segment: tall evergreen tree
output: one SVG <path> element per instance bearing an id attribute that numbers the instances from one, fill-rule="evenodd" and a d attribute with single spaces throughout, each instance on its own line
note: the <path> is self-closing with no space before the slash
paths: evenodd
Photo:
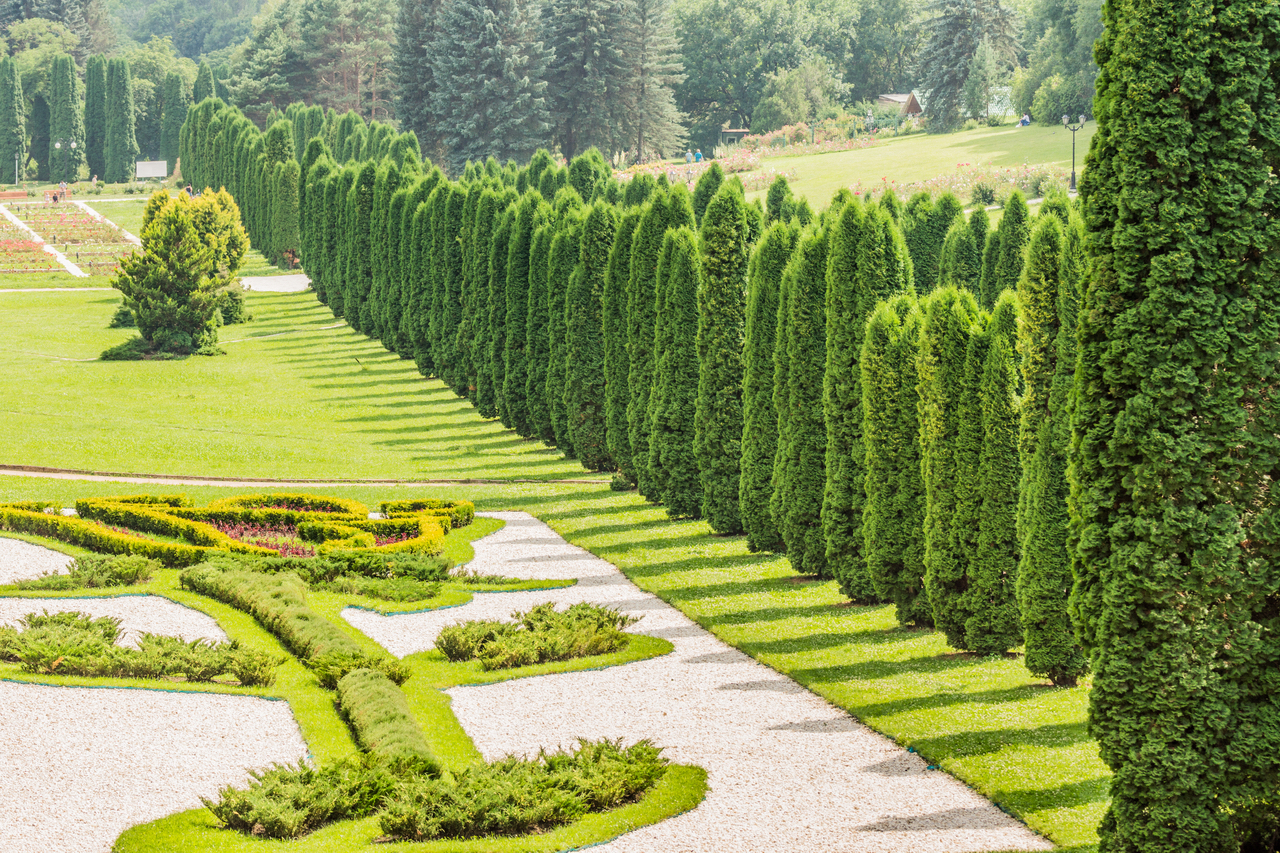
<path id="1" fill-rule="evenodd" d="M 84 106 L 85 146 L 85 156 L 91 176 L 103 177 L 106 173 L 106 160 L 107 82 L 106 75 L 107 61 L 103 56 L 95 55 L 87 60 L 85 72 L 85 102 Z"/>
<path id="2" fill-rule="evenodd" d="M 648 468 L 650 438 L 649 433 L 648 404 L 653 382 L 653 344 L 655 332 L 656 278 L 662 242 L 668 226 L 669 201 L 667 193 L 656 193 L 646 206 L 633 238 L 630 277 L 627 295 L 628 317 L 628 354 L 629 360 L 627 417 L 631 455 L 637 486 L 641 495 L 652 499 L 653 490 Z"/>
<path id="3" fill-rule="evenodd" d="M 568 292 L 573 285 L 574 276 L 578 274 L 584 219 L 579 203 L 560 216 L 558 232 L 552 241 L 549 268 L 548 332 L 550 337 L 550 347 L 546 388 L 547 404 L 557 445 L 568 458 L 576 458 L 576 449 L 573 445 L 565 394 L 568 354 L 566 314 Z M 566 190 L 576 198 L 576 192 Z"/>
<path id="4" fill-rule="evenodd" d="M 927 95 L 929 126 L 930 132 L 946 132 L 954 129 L 961 119 L 965 85 L 969 79 L 973 59 L 984 42 L 999 62 L 1012 63 L 1016 58 L 1015 14 L 997 0 L 932 0 L 927 6 L 928 19 L 925 25 L 927 41 L 921 55 L 930 57 L 924 76 L 922 88 Z"/>
<path id="5" fill-rule="evenodd" d="M 50 110 L 48 101 L 43 94 L 37 92 L 32 99 L 31 109 L 27 117 L 27 127 L 30 138 L 29 150 L 31 158 L 36 161 L 37 175 L 37 181 L 46 182 L 50 180 L 48 153 L 52 150 L 52 139 L 50 133 Z"/>
<path id="6" fill-rule="evenodd" d="M 1004 289 L 1016 289 L 1023 268 L 1025 251 L 1030 238 L 1030 214 L 1022 194 L 1015 189 L 1006 203 L 1003 215 L 998 227 L 1000 252 L 996 261 L 994 274 L 995 280 L 991 295 L 994 301 Z"/>
<path id="7" fill-rule="evenodd" d="M 696 183 L 693 195 L 693 210 L 696 221 L 700 227 L 705 211 L 725 180 L 723 170 L 717 162 L 712 161 L 711 165 L 705 170 Z"/>
<path id="8" fill-rule="evenodd" d="M 533 437 L 535 433 L 526 393 L 528 377 L 527 354 L 528 313 L 529 309 L 530 252 L 534 232 L 548 221 L 550 208 L 539 193 L 527 193 L 519 201 L 510 236 L 506 282 L 506 307 L 504 355 L 505 362 L 503 395 L 506 402 L 506 415 L 503 422 L 523 437 Z"/>
<path id="9" fill-rule="evenodd" d="M 879 597 L 894 604 L 899 625 L 932 626 L 932 613 L 924 586 L 924 534 L 925 492 L 921 469 L 918 375 L 917 364 L 923 319 L 913 295 L 904 292 L 877 306 L 869 320 L 860 356 L 866 457 L 865 502 L 862 524 L 868 573 Z"/>
<path id="10" fill-rule="evenodd" d="M 136 160 L 139 150 L 134 133 L 134 103 L 132 79 L 128 62 L 124 59 L 113 59 L 108 62 L 107 73 L 108 102 L 111 106 L 106 115 L 106 166 L 103 178 L 110 183 L 126 182 L 133 179 Z"/>
<path id="11" fill-rule="evenodd" d="M 618 470 L 622 483 L 634 483 L 635 477 L 627 419 L 629 361 L 627 347 L 629 322 L 627 295 L 630 276 L 633 239 L 642 215 L 641 209 L 633 206 L 623 211 L 611 253 L 603 300 L 603 326 L 606 379 L 606 421 L 608 450 Z"/>
<path id="12" fill-rule="evenodd" d="M 199 66 L 193 89 L 193 102 L 199 104 L 207 98 L 215 97 L 215 86 L 212 68 L 208 62 L 201 62 Z"/>
<path id="13" fill-rule="evenodd" d="M 963 551 L 954 543 L 958 493 L 961 484 L 960 453 L 961 412 L 966 401 L 965 370 L 971 328 L 979 312 L 971 295 L 953 288 L 940 289 L 922 302 L 924 321 L 921 332 L 918 368 L 922 468 L 926 497 L 924 531 L 925 584 L 935 624 L 955 647 L 963 647 L 965 614 L 959 612 L 966 569 Z"/>
<path id="14" fill-rule="evenodd" d="M 349 249 L 346 260 L 344 286 L 344 318 L 355 331 L 366 332 L 365 321 L 369 319 L 368 312 L 363 309 L 371 288 L 372 276 L 370 233 L 373 204 L 373 192 L 377 174 L 376 164 L 367 160 L 360 167 L 347 198 Z M 281 150 L 282 163 L 291 148 L 290 134 L 284 121 L 277 123 L 276 127 L 283 131 L 281 135 L 286 144 Z M 427 341 L 421 335 L 415 342 L 415 355 L 427 349 Z M 273 157 L 269 146 L 267 158 Z"/>
<path id="15" fill-rule="evenodd" d="M 752 254 L 748 277 L 747 311 L 744 330 L 744 357 L 742 467 L 739 500 L 749 551 L 778 551 L 785 545 L 769 507 L 772 490 L 772 472 L 778 444 L 778 412 L 774 405 L 774 353 L 777 335 L 779 297 L 784 271 L 795 250 L 799 233 L 792 223 L 777 220 L 765 233 Z"/>
<path id="16" fill-rule="evenodd" d="M 556 233 L 556 222 L 552 219 L 537 228 L 531 241 L 527 323 L 526 328 L 527 354 L 526 398 L 528 403 L 533 434 L 549 446 L 555 446 L 555 436 L 547 390 L 547 378 L 551 344 L 549 328 L 550 314 L 549 267 L 551 244 Z"/>
<path id="17" fill-rule="evenodd" d="M 707 206 L 701 222 L 700 249 L 702 275 L 699 291 L 698 357 L 700 362 L 695 445 L 703 492 L 703 514 L 714 531 L 725 535 L 743 532 L 738 500 L 743 422 L 742 413 L 743 348 L 747 270 L 749 258 L 748 225 L 745 201 L 734 186 L 723 186 Z"/>
<path id="18" fill-rule="evenodd" d="M 413 130 L 425 150 L 433 157 L 439 157 L 438 121 L 431 101 L 431 94 L 434 90 L 430 47 L 437 35 L 438 2 L 423 3 L 416 0 L 398 0 L 394 29 L 393 64 L 396 78 L 394 100 L 396 116 L 404 129 Z"/>
<path id="19" fill-rule="evenodd" d="M 826 275 L 828 267 L 828 233 L 821 229 L 803 234 L 783 276 L 786 312 L 778 321 L 786 324 L 786 334 L 777 337 L 786 347 L 787 382 L 784 407 L 779 409 L 779 468 L 777 475 L 781 514 L 776 518 L 792 569 L 801 574 L 829 576 L 827 543 L 822 524 L 823 488 L 826 478 L 827 431 L 822 408 L 823 376 L 827 361 Z"/>
<path id="20" fill-rule="evenodd" d="M 922 293 L 927 293 L 938 284 L 946 237 L 953 223 L 958 219 L 963 220 L 963 207 L 952 193 L 944 193 L 935 203 L 924 193 L 918 193 L 909 201 L 903 227 L 906 243 L 913 262 L 915 284 Z"/>
<path id="21" fill-rule="evenodd" d="M 19 160 L 19 173 L 27 160 L 25 108 L 20 76 L 16 62 L 10 58 L 0 59 L 0 181 L 7 183 L 18 183 L 22 178 L 22 174 L 15 174 L 14 156 Z"/>
<path id="22" fill-rule="evenodd" d="M 297 161 L 291 158 L 280 165 L 273 197 L 273 243 L 277 257 L 284 259 L 295 264 L 300 254 L 298 183 L 300 171 Z"/>
<path id="23" fill-rule="evenodd" d="M 974 233 L 969 224 L 958 218 L 952 225 L 946 236 L 941 253 L 939 275 L 939 286 L 954 286 L 971 292 L 978 296 L 981 274 L 981 256 L 974 240 Z"/>
<path id="24" fill-rule="evenodd" d="M 695 420 L 697 404 L 699 365 L 697 352 L 699 271 L 697 237 L 686 224 L 665 234 L 659 280 L 662 286 L 658 304 L 659 334 L 657 347 L 658 359 L 651 411 L 650 469 L 661 471 L 662 499 L 670 518 L 699 517 L 702 507 L 702 487 L 695 451 Z"/>
<path id="25" fill-rule="evenodd" d="M 489 255 L 495 227 L 501 212 L 500 207 L 501 193 L 494 188 L 485 188 L 478 205 L 471 249 L 473 272 L 476 282 L 476 290 L 474 294 L 474 329 L 472 345 L 475 373 L 472 401 L 481 417 L 492 417 L 495 404 L 490 379 L 491 370 L 489 360 L 490 348 L 489 327 L 490 280 L 489 269 Z"/>
<path id="26" fill-rule="evenodd" d="M 480 413 L 487 417 L 498 417 L 506 424 L 505 379 L 507 292 L 506 282 L 511 238 L 516 212 L 514 198 L 497 218 L 490 247 L 489 268 L 488 346 L 487 370 L 478 389 Z"/>
<path id="27" fill-rule="evenodd" d="M 166 160 L 168 173 L 172 175 L 177 166 L 179 156 L 178 147 L 180 130 L 191 105 L 191 96 L 182 77 L 173 71 L 166 75 L 164 86 L 161 143 L 161 157 Z"/>
<path id="28" fill-rule="evenodd" d="M 999 277 L 997 271 L 997 266 L 1001 255 L 1000 244 L 1001 236 L 998 229 L 988 232 L 982 254 L 982 266 L 978 294 L 979 305 L 988 310 L 994 306 L 995 301 L 999 294 Z"/>
<path id="29" fill-rule="evenodd" d="M 552 54 L 547 70 L 549 105 L 555 126 L 555 136 L 562 155 L 570 159 L 593 146 L 613 151 L 621 135 L 619 99 L 626 82 L 628 64 L 620 40 L 628 7 L 617 0 L 551 0 L 549 20 L 545 22 Z"/>
<path id="30" fill-rule="evenodd" d="M 1025 665 L 1035 675 L 1049 678 L 1055 685 L 1073 686 L 1086 669 L 1086 662 L 1073 633 L 1068 613 L 1068 594 L 1072 580 L 1067 541 L 1068 526 L 1066 456 L 1070 428 L 1069 401 L 1075 363 L 1075 316 L 1078 310 L 1078 295 L 1068 259 L 1064 227 L 1056 217 L 1040 216 L 1035 224 L 1019 290 L 1023 318 L 1018 338 L 1023 385 L 1019 445 L 1022 469 L 1017 525 L 1021 549 L 1017 592 L 1026 645 Z M 1071 216 L 1067 228 L 1080 229 L 1080 219 Z"/>
<path id="31" fill-rule="evenodd" d="M 577 457 L 588 470 L 607 471 L 613 464 L 608 452 L 606 432 L 605 383 L 602 304 L 609 259 L 617 227 L 617 212 L 613 204 L 597 203 L 589 208 L 584 221 L 580 247 L 580 262 L 571 279 L 565 312 L 566 334 L 566 361 L 564 395 L 571 441 Z"/>
<path id="32" fill-rule="evenodd" d="M 54 58 L 50 81 L 51 133 L 54 143 L 49 152 L 50 181 L 76 181 L 80 166 L 84 163 L 85 139 L 82 105 L 80 101 L 79 83 L 73 59 L 69 55 Z"/>
<path id="33" fill-rule="evenodd" d="M 468 160 L 482 161 L 488 156 L 526 160 L 549 140 L 551 127 L 546 97 L 546 66 L 552 52 L 537 38 L 540 26 L 538 6 L 523 0 L 444 0 L 438 14 L 438 34 L 431 46 L 433 79 L 436 83 L 432 99 L 450 169 L 458 175 Z"/>
<path id="34" fill-rule="evenodd" d="M 684 117 L 677 108 L 673 90 L 684 81 L 680 44 L 674 32 L 671 0 L 633 0 L 627 5 L 620 40 L 626 68 L 625 84 L 620 92 L 620 103 L 623 113 L 623 131 L 628 135 L 622 148 L 632 152 L 638 162 L 647 162 L 655 157 L 670 156 L 685 144 Z"/>

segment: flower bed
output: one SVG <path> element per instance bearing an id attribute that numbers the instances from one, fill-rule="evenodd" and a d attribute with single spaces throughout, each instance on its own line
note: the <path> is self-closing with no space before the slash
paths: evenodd
<path id="1" fill-rule="evenodd" d="M 62 268 L 55 258 L 43 249 L 39 243 L 31 239 L 29 234 L 13 225 L 9 220 L 0 218 L 0 272 L 10 273 L 43 272 L 53 272 Z"/>
<path id="2" fill-rule="evenodd" d="M 71 260 L 87 272 L 98 274 L 109 274 L 117 269 L 121 260 L 137 248 L 125 239 L 124 233 L 110 221 L 97 217 L 69 204 L 53 205 L 28 203 L 15 205 L 11 209 L 15 215 L 50 245 L 58 249 Z"/>

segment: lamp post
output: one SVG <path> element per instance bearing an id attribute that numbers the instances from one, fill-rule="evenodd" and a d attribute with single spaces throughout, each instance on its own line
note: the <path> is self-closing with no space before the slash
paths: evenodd
<path id="1" fill-rule="evenodd" d="M 15 152 L 15 179 L 14 184 L 15 188 L 19 188 L 20 184 L 20 172 L 19 174 L 21 157 L 21 150 Z"/>
<path id="2" fill-rule="evenodd" d="M 73 151 L 77 148 L 77 144 L 75 140 L 67 142 L 64 140 L 57 140 L 53 143 L 56 150 L 61 150 L 64 144 L 69 145 L 69 148 Z M 61 175 L 65 180 L 66 176 L 65 171 Z M 74 174 L 71 178 L 74 179 Z"/>
<path id="3" fill-rule="evenodd" d="M 1072 168 L 1070 182 L 1070 190 L 1074 192 L 1077 184 L 1075 167 L 1076 153 L 1076 132 L 1083 128 L 1087 118 L 1083 115 L 1078 116 L 1078 124 L 1072 124 L 1069 116 L 1063 114 L 1062 118 L 1063 126 L 1072 133 Z"/>

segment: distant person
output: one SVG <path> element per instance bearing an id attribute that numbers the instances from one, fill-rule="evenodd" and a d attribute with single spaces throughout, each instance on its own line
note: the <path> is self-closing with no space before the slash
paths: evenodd
<path id="1" fill-rule="evenodd" d="M 98 175 L 94 174 L 91 180 L 91 188 L 96 190 L 96 185 L 98 181 Z"/>
<path id="2" fill-rule="evenodd" d="M 703 155 L 699 148 L 694 155 L 694 159 L 695 163 L 700 163 L 704 160 Z"/>
<path id="3" fill-rule="evenodd" d="M 184 191 L 189 198 L 194 198 L 193 190 L 192 186 L 189 184 L 185 187 Z"/>
<path id="4" fill-rule="evenodd" d="M 686 150 L 686 164 L 692 163 L 693 159 L 693 154 L 691 150 Z"/>
<path id="5" fill-rule="evenodd" d="M 1024 127 L 1031 125 L 1031 119 L 1029 114 L 1024 114 L 1019 121 L 1019 125 Z"/>
<path id="6" fill-rule="evenodd" d="M 59 185 L 59 191 L 61 200 L 64 201 L 66 200 L 67 190 L 68 186 L 66 182 L 62 181 Z"/>

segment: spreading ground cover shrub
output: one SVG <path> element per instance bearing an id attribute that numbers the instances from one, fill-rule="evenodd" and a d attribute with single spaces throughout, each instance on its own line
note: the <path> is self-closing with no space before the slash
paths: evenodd
<path id="1" fill-rule="evenodd" d="M 126 586 L 147 582 L 162 565 L 158 560 L 136 555 L 93 555 L 78 557 L 71 563 L 67 574 L 46 574 L 37 579 L 17 581 L 16 587 L 25 590 L 61 590 Z"/>
<path id="2" fill-rule="evenodd" d="M 10 626 L 0 627 L 0 659 L 21 663 L 23 670 L 29 673 L 121 678 L 151 678 L 180 677 L 189 682 L 210 682 L 219 676 L 230 675 L 245 686 L 265 686 L 274 683 L 275 669 L 284 662 L 284 657 L 241 647 L 238 642 L 216 643 L 201 639 L 185 642 L 181 639 L 145 633 L 139 635 L 136 649 L 119 646 L 120 620 L 112 617 L 93 618 L 82 613 L 68 612 L 44 614 L 29 614 L 20 620 L 21 630 Z"/>
<path id="3" fill-rule="evenodd" d="M 620 741 L 581 741 L 574 752 L 541 753 L 534 759 L 511 757 L 493 763 L 475 765 L 453 774 L 453 778 L 417 778 L 399 785 L 380 816 L 380 827 L 388 837 L 410 840 L 525 834 L 543 831 L 572 822 L 590 812 L 606 811 L 636 799 L 661 779 L 668 765 L 659 748 L 644 740 L 624 749 Z"/>
<path id="4" fill-rule="evenodd" d="M 399 602 L 422 601 L 434 598 L 440 594 L 441 586 L 440 582 L 429 582 L 419 581 L 412 578 L 368 578 L 356 576 L 344 575 L 335 578 L 331 581 L 312 586 L 330 592 L 348 595 L 356 595 L 388 601 Z"/>
<path id="5" fill-rule="evenodd" d="M 369 752 L 389 758 L 398 757 L 420 759 L 438 773 L 438 764 L 421 730 L 413 716 L 404 693 L 382 672 L 372 669 L 357 669 L 348 673 L 339 680 L 336 687 L 339 710 L 350 725 L 359 745 Z"/>
<path id="6" fill-rule="evenodd" d="M 214 563 L 204 563 L 184 569 L 180 577 L 183 588 L 217 599 L 252 615 L 315 672 L 322 685 L 331 689 L 348 672 L 362 667 L 382 670 L 398 685 L 409 677 L 409 670 L 404 664 L 388 656 L 371 657 L 351 638 L 307 605 L 305 583 L 292 573 L 268 574 L 231 570 Z"/>
<path id="7" fill-rule="evenodd" d="M 624 615 L 613 609 L 590 603 L 578 603 L 563 611 L 556 611 L 552 603 L 543 603 L 524 613 L 513 613 L 513 623 L 490 620 L 474 620 L 444 628 L 437 637 L 436 648 L 451 661 L 479 660 L 483 669 L 488 671 L 611 653 L 622 649 L 629 639 L 622 629 L 636 622 L 637 618 Z"/>

